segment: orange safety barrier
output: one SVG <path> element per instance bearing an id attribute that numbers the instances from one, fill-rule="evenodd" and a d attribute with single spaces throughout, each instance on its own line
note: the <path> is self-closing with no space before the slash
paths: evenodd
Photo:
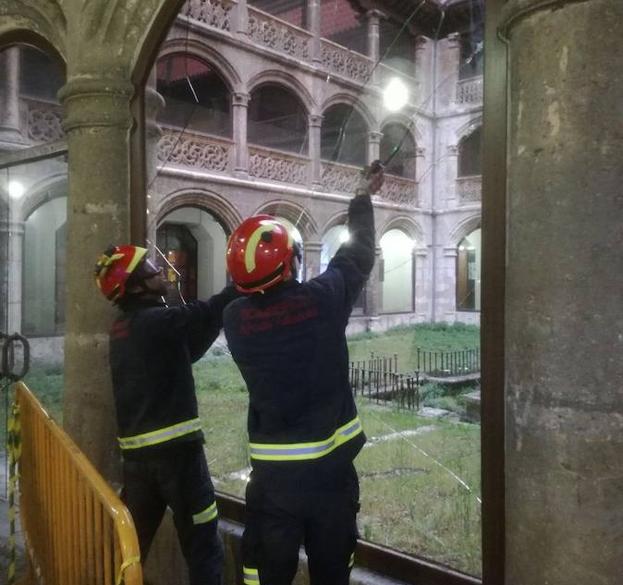
<path id="1" fill-rule="evenodd" d="M 16 395 L 21 425 L 20 492 L 20 515 L 28 552 L 30 577 L 26 582 L 37 581 L 52 585 L 143 585 L 137 536 L 131 516 L 122 502 L 69 437 L 49 416 L 38 401 L 23 383 L 18 383 Z"/>

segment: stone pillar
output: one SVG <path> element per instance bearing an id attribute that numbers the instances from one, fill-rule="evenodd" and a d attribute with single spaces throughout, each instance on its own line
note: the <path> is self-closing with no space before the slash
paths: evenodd
<path id="1" fill-rule="evenodd" d="M 449 187 L 446 191 L 446 198 L 443 207 L 448 208 L 456 207 L 460 203 L 458 195 L 458 186 L 457 182 L 458 176 L 458 161 L 459 149 L 457 145 L 447 145 L 447 154 L 445 164 L 445 176 L 444 183 Z"/>
<path id="2" fill-rule="evenodd" d="M 431 106 L 425 103 L 429 96 L 431 91 L 429 84 L 431 77 L 429 58 L 428 52 L 429 40 L 427 37 L 420 35 L 415 38 L 415 55 L 414 59 L 415 77 L 417 83 L 418 95 L 414 101 L 426 108 Z"/>
<path id="3" fill-rule="evenodd" d="M 623 2 L 608 0 L 574 1 L 560 0 L 554 8 L 541 0 L 511 0 L 504 6 L 504 33 L 508 38 L 510 86 L 506 293 L 506 585 L 590 583 L 620 584 L 623 564 L 623 408 L 621 399 L 623 332 L 621 294 L 623 287 L 623 194 L 623 139 L 620 114 L 623 91 L 623 58 Z"/>
<path id="4" fill-rule="evenodd" d="M 247 137 L 247 124 L 248 104 L 250 97 L 247 93 L 233 92 L 232 97 L 233 133 L 235 148 L 234 173 L 241 178 L 248 177 L 248 167 L 249 161 Z"/>
<path id="5" fill-rule="evenodd" d="M 322 247 L 322 242 L 318 241 L 306 241 L 304 244 L 304 260 L 305 264 L 304 273 L 304 278 L 306 281 L 316 277 L 320 274 L 321 253 Z"/>
<path id="6" fill-rule="evenodd" d="M 378 61 L 380 56 L 380 19 L 384 16 L 383 13 L 377 10 L 371 10 L 366 13 L 367 21 L 367 31 L 368 35 L 367 44 L 367 49 L 368 57 L 372 60 L 375 65 Z M 373 73 L 371 82 L 375 84 L 379 82 L 379 74 L 378 67 L 376 67 Z"/>
<path id="7" fill-rule="evenodd" d="M 154 180 L 157 175 L 159 164 L 158 154 L 159 148 L 159 141 L 163 133 L 157 122 L 158 116 L 165 104 L 163 96 L 157 92 L 157 80 L 155 66 L 148 79 L 145 89 L 145 135 L 146 183 L 148 187 L 146 207 L 147 215 L 147 240 L 155 244 L 157 227 L 157 213 L 159 202 L 159 196 L 157 190 L 157 181 Z"/>
<path id="8" fill-rule="evenodd" d="M 423 147 L 416 146 L 415 155 L 415 178 L 417 185 L 417 206 L 423 208 L 432 208 L 432 174 L 428 169 L 426 165 L 426 149 Z"/>
<path id="9" fill-rule="evenodd" d="M 437 70 L 437 86 L 432 89 L 437 109 L 448 109 L 454 104 L 459 76 L 460 60 L 460 33 L 451 33 L 448 37 L 439 41 L 436 66 Z"/>
<path id="10" fill-rule="evenodd" d="M 130 103 L 133 87 L 128 80 L 104 78 L 97 72 L 85 74 L 71 78 L 58 94 L 65 108 L 64 128 L 67 138 L 70 171 L 67 229 L 66 309 L 64 426 L 80 448 L 107 479 L 118 479 L 118 458 L 111 456 L 116 448 L 116 427 L 108 362 L 108 329 L 115 313 L 114 309 L 97 290 L 92 279 L 93 265 L 98 255 L 112 242 L 127 242 L 130 238 L 130 214 L 132 205 L 144 206 L 144 202 L 130 197 L 129 132 L 132 122 Z"/>
<path id="11" fill-rule="evenodd" d="M 233 30 L 237 33 L 239 37 L 246 38 L 248 35 L 248 11 L 247 0 L 238 0 L 238 1 L 234 8 L 234 23 Z"/>
<path id="12" fill-rule="evenodd" d="M 416 316 L 422 320 L 430 320 L 429 302 L 428 293 L 429 295 L 429 282 L 427 278 L 428 270 L 427 264 L 428 262 L 428 249 L 421 242 L 417 242 L 413 250 L 415 266 L 415 310 Z"/>
<path id="13" fill-rule="evenodd" d="M 22 143 L 22 138 L 20 127 L 19 100 L 20 66 L 20 52 L 18 47 L 14 46 L 6 49 L 0 52 L 0 142 L 15 143 Z"/>
<path id="14" fill-rule="evenodd" d="M 313 35 L 310 44 L 310 55 L 314 63 L 321 63 L 321 5 L 320 0 L 307 0 L 307 12 L 306 16 L 307 22 L 307 30 Z"/>
<path id="15" fill-rule="evenodd" d="M 366 315 L 373 318 L 377 318 L 382 307 L 382 297 L 381 266 L 382 250 L 380 246 L 375 246 L 375 263 L 372 271 L 366 285 L 365 292 L 366 297 L 365 301 Z M 371 326 L 370 329 L 373 330 L 375 326 Z"/>
<path id="16" fill-rule="evenodd" d="M 322 182 L 321 175 L 322 171 L 321 166 L 321 128 L 323 116 L 319 115 L 310 115 L 308 119 L 309 145 L 309 155 L 311 159 L 311 178 L 312 188 L 317 188 L 321 186 Z"/>
<path id="17" fill-rule="evenodd" d="M 377 131 L 369 131 L 368 134 L 368 158 L 367 160 L 368 164 L 380 158 L 380 143 L 384 133 Z"/>
<path id="18" fill-rule="evenodd" d="M 11 333 L 16 332 L 21 332 L 22 328 L 22 280 L 25 225 L 23 221 L 9 221 L 7 233 L 8 237 L 8 268 L 7 291 L 7 332 Z"/>

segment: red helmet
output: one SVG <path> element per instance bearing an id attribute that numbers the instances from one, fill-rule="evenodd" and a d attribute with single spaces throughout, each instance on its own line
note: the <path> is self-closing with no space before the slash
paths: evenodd
<path id="1" fill-rule="evenodd" d="M 261 292 L 290 277 L 293 254 L 299 256 L 295 243 L 287 227 L 271 215 L 258 215 L 247 219 L 234 231 L 229 240 L 226 255 L 228 270 L 237 289 L 244 293 Z"/>
<path id="2" fill-rule="evenodd" d="M 130 245 L 123 245 L 119 246 L 111 246 L 98 259 L 95 270 L 95 278 L 97 286 L 106 297 L 111 301 L 116 302 L 124 296 L 126 284 L 130 276 L 141 263 L 147 252 L 146 248 Z"/>

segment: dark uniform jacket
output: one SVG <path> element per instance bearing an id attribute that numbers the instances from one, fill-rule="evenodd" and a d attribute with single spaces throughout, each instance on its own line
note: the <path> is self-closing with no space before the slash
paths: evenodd
<path id="1" fill-rule="evenodd" d="M 240 298 L 229 305 L 224 313 L 224 329 L 230 350 L 246 382 L 249 392 L 248 428 L 251 460 L 255 471 L 310 466 L 310 462 L 326 465 L 337 460 L 351 462 L 364 444 L 365 440 L 349 383 L 349 365 L 345 329 L 354 304 L 374 264 L 374 229 L 373 210 L 369 195 L 359 195 L 350 202 L 348 214 L 350 241 L 341 246 L 323 274 L 303 284 L 291 279 L 264 293 Z"/>
<path id="2" fill-rule="evenodd" d="M 202 443 L 203 437 L 199 422 L 192 369 L 192 363 L 201 358 L 216 338 L 222 326 L 223 308 L 236 296 L 233 287 L 228 287 L 208 300 L 191 302 L 183 306 L 169 307 L 158 301 L 136 299 L 124 304 L 122 313 L 113 324 L 110 334 L 110 361 L 120 444 L 125 458 L 139 458 L 164 448 L 189 442 Z"/>

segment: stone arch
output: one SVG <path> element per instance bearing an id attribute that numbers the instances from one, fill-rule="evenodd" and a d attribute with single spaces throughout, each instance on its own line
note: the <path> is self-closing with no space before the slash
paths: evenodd
<path id="1" fill-rule="evenodd" d="M 449 233 L 449 243 L 453 246 L 458 246 L 461 241 L 474 230 L 481 227 L 481 214 L 476 214 L 463 219 L 458 222 Z"/>
<path id="2" fill-rule="evenodd" d="M 210 46 L 195 40 L 188 41 L 184 38 L 174 38 L 166 41 L 157 55 L 156 62 L 162 58 L 173 55 L 186 54 L 200 60 L 204 61 L 215 69 L 225 82 L 231 92 L 239 92 L 243 90 L 241 77 L 237 70 L 231 62 L 223 57 L 223 55 Z"/>
<path id="3" fill-rule="evenodd" d="M 250 96 L 254 90 L 263 85 L 268 84 L 272 84 L 287 88 L 299 99 L 305 108 L 308 115 L 315 111 L 316 107 L 316 103 L 309 91 L 305 87 L 296 77 L 289 73 L 278 70 L 266 70 L 256 75 L 247 81 L 247 92 Z"/>
<path id="4" fill-rule="evenodd" d="M 220 195 L 212 191 L 204 189 L 191 189 L 185 188 L 166 195 L 160 205 L 156 215 L 156 224 L 159 225 L 168 214 L 181 207 L 195 207 L 211 213 L 228 235 L 241 223 L 243 218 L 232 204 Z"/>
<path id="5" fill-rule="evenodd" d="M 483 121 L 482 114 L 471 119 L 467 122 L 455 130 L 456 141 L 457 146 L 462 140 L 466 138 L 476 130 L 482 126 Z"/>
<path id="6" fill-rule="evenodd" d="M 331 107 L 340 104 L 352 106 L 354 110 L 362 116 L 366 123 L 369 131 L 371 131 L 378 127 L 378 121 L 367 106 L 356 96 L 346 93 L 338 93 L 333 95 L 322 104 L 321 111 L 322 114 Z"/>
<path id="7" fill-rule="evenodd" d="M 384 118 L 380 123 L 379 128 L 382 133 L 383 128 L 390 124 L 399 124 L 408 129 L 415 143 L 416 147 L 423 141 L 423 135 L 420 129 L 414 121 L 413 119 L 406 115 L 401 113 L 394 113 Z"/>
<path id="8" fill-rule="evenodd" d="M 300 231 L 304 241 L 308 241 L 314 239 L 317 235 L 317 224 L 307 209 L 295 202 L 280 199 L 263 203 L 254 213 L 254 215 L 264 213 L 280 216 L 292 223 Z"/>
<path id="9" fill-rule="evenodd" d="M 24 222 L 29 218 L 31 214 L 44 204 L 55 199 L 65 196 L 68 197 L 67 182 L 69 177 L 64 173 L 56 173 L 34 184 L 25 195 L 21 208 L 20 216 L 20 220 Z"/>
<path id="10" fill-rule="evenodd" d="M 346 209 L 345 209 L 332 215 L 324 224 L 319 234 L 321 238 L 333 227 L 346 224 L 348 213 Z"/>
<path id="11" fill-rule="evenodd" d="M 44 52 L 54 56 L 66 67 L 66 56 L 65 35 L 67 31 L 67 21 L 63 9 L 58 1 L 50 1 L 33 10 L 32 7 L 28 12 L 28 16 L 24 15 L 25 10 L 19 10 L 19 4 L 13 15 L 10 9 L 4 14 L 0 25 L 0 51 L 12 45 L 26 44 L 35 46 Z"/>
<path id="12" fill-rule="evenodd" d="M 401 215 L 388 219 L 382 226 L 377 229 L 377 242 L 387 232 L 390 230 L 395 229 L 401 230 L 411 238 L 417 241 L 421 244 L 424 242 L 424 232 L 418 222 L 413 218 L 405 215 Z"/>

